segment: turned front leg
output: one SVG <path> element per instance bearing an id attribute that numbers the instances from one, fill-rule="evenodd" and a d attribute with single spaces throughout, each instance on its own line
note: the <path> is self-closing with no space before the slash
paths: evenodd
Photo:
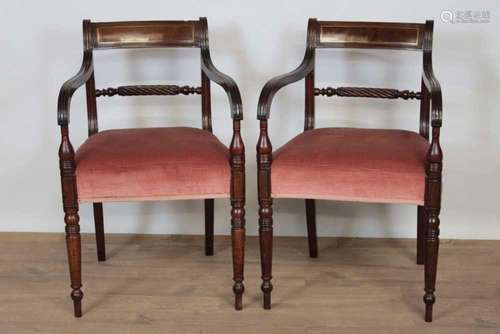
<path id="1" fill-rule="evenodd" d="M 439 217 L 441 202 L 441 194 L 442 182 L 441 178 L 442 168 L 442 154 L 439 142 L 439 127 L 433 127 L 433 139 L 429 150 L 426 181 L 425 208 L 425 214 L 427 222 L 426 244 L 425 255 L 425 294 L 423 299 L 426 306 L 425 315 L 425 320 L 431 323 L 433 316 L 433 306 L 436 299 L 434 294 L 436 281 L 439 245 L 440 221 Z"/>
<path id="2" fill-rule="evenodd" d="M 439 245 L 439 235 L 440 231 L 439 227 L 440 223 L 439 214 L 440 210 L 439 203 L 430 200 L 433 198 L 440 197 L 441 183 L 440 175 L 435 176 L 429 175 L 427 182 L 428 194 L 429 200 L 425 207 L 426 211 L 427 226 L 425 255 L 424 271 L 425 275 L 425 294 L 423 299 L 426 306 L 425 313 L 425 319 L 427 322 L 431 322 L 433 317 L 433 306 L 436 299 L 434 294 L 437 274 L 437 268 Z"/>
<path id="3" fill-rule="evenodd" d="M 261 132 L 257 146 L 258 183 L 259 209 L 259 232 L 261 259 L 262 279 L 263 305 L 265 309 L 271 309 L 271 292 L 273 288 L 271 281 L 272 277 L 272 256 L 273 228 L 272 209 L 271 186 L 271 174 L 272 148 L 270 141 L 267 134 L 267 120 L 261 120 L 260 125 Z"/>
<path id="4" fill-rule="evenodd" d="M 83 297 L 81 278 L 81 244 L 79 220 L 75 170 L 74 151 L 69 139 L 67 125 L 63 125 L 61 128 L 62 139 L 59 151 L 60 168 L 62 188 L 63 206 L 65 214 L 64 218 L 66 226 L 66 242 L 72 292 L 71 295 L 74 305 L 74 313 L 75 317 L 82 317 L 82 312 L 81 301 Z"/>
<path id="5" fill-rule="evenodd" d="M 245 212 L 244 208 L 245 200 L 245 152 L 243 143 L 240 132 L 240 121 L 236 119 L 233 123 L 233 138 L 230 146 L 231 160 L 231 229 L 232 245 L 233 267 L 233 291 L 235 295 L 235 310 L 242 310 L 242 296 L 244 292 L 243 276 L 244 270 L 245 225 Z"/>

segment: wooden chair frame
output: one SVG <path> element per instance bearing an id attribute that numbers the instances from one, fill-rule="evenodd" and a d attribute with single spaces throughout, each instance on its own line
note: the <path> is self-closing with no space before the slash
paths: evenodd
<path id="1" fill-rule="evenodd" d="M 268 121 L 272 100 L 278 90 L 305 77 L 305 116 L 304 131 L 314 129 L 314 120 L 315 108 L 314 99 L 316 95 L 335 96 L 417 99 L 421 100 L 420 109 L 420 123 L 419 132 L 422 137 L 429 141 L 429 127 L 432 128 L 429 149 L 427 155 L 424 206 L 418 206 L 417 251 L 417 264 L 425 264 L 425 290 L 424 301 L 426 306 L 425 321 L 432 322 L 432 309 L 435 302 L 435 288 L 439 239 L 439 232 L 442 182 L 441 181 L 443 156 L 440 144 L 440 130 L 442 123 L 442 97 L 440 85 L 434 74 L 432 64 L 432 51 L 433 21 L 427 21 L 423 24 L 404 23 L 344 22 L 332 22 L 309 19 L 306 51 L 303 61 L 295 70 L 272 79 L 263 87 L 258 104 L 258 120 L 260 120 L 260 134 L 257 145 L 259 224 L 260 247 L 261 252 L 263 304 L 265 309 L 271 309 L 271 292 L 273 288 L 271 282 L 273 225 L 271 187 L 272 146 L 268 134 Z M 423 69 L 421 81 L 421 92 L 400 91 L 395 89 L 356 87 L 323 88 L 319 89 L 314 87 L 315 63 L 315 48 L 360 48 L 416 50 L 423 52 Z M 306 198 L 305 204 L 310 257 L 317 257 L 317 243 L 315 213 L 315 200 Z"/>
<path id="2" fill-rule="evenodd" d="M 75 318 L 82 315 L 81 301 L 83 297 L 81 274 L 81 243 L 80 238 L 78 194 L 76 184 L 75 167 L 75 153 L 69 137 L 70 104 L 73 93 L 85 83 L 86 88 L 88 123 L 88 135 L 92 136 L 98 132 L 96 97 L 105 96 L 201 94 L 202 128 L 212 133 L 210 84 L 213 80 L 226 91 L 229 101 L 233 123 L 233 137 L 229 148 L 230 152 L 231 179 L 230 184 L 231 224 L 235 309 L 242 309 L 244 251 L 245 235 L 245 155 L 244 146 L 240 131 L 240 123 L 243 117 L 240 92 L 234 80 L 216 69 L 211 60 L 208 41 L 208 27 L 206 18 L 201 18 L 197 21 L 159 21 L 94 23 L 89 20 L 83 20 L 83 37 L 84 43 L 83 62 L 78 73 L 63 84 L 58 99 L 58 124 L 61 129 L 61 140 L 59 155 L 63 203 L 65 215 L 67 249 Z M 93 61 L 93 51 L 101 49 L 134 48 L 151 48 L 153 47 L 196 47 L 201 49 L 201 87 L 178 86 L 174 85 L 128 86 L 99 90 L 95 89 Z M 103 210 L 102 203 L 93 203 L 98 260 L 102 261 L 106 260 L 103 221 Z M 214 199 L 205 199 L 205 255 L 213 255 Z"/>

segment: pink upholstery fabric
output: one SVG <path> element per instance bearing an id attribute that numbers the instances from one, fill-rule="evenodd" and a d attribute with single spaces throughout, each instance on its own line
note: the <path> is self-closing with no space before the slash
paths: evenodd
<path id="1" fill-rule="evenodd" d="M 76 172 L 78 199 L 82 202 L 145 200 L 213 198 L 229 197 L 230 179 L 229 151 L 212 133 L 198 129 L 182 127 L 168 128 L 121 129 L 103 131 L 87 139 L 76 153 Z"/>
<path id="2" fill-rule="evenodd" d="M 271 171 L 272 196 L 278 198 L 301 198 L 390 203 L 409 203 L 422 205 L 424 201 L 425 175 L 425 160 L 429 143 L 417 133 L 401 130 L 339 128 L 324 128 L 308 131 L 297 136 L 274 153 Z"/>

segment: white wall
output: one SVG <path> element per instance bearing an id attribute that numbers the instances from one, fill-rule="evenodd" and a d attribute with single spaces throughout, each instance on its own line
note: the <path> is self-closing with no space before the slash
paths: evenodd
<path id="1" fill-rule="evenodd" d="M 247 150 L 247 229 L 249 234 L 257 234 L 255 147 L 258 131 L 256 109 L 259 91 L 268 79 L 292 69 L 300 63 L 304 52 L 307 17 L 329 20 L 414 21 L 435 20 L 434 67 L 443 87 L 444 121 L 442 140 L 445 155 L 442 221 L 442 238 L 500 238 L 500 143 L 499 76 L 500 72 L 499 3 L 495 1 L 355 1 L 219 1 L 33 1 L 1 1 L 0 16 L 2 54 L 0 66 L 2 120 L 0 124 L 0 149 L 2 160 L 0 167 L 0 231 L 40 231 L 63 232 L 63 222 L 57 152 L 60 138 L 56 120 L 56 99 L 61 84 L 79 69 L 82 53 L 81 20 L 86 17 L 96 21 L 116 20 L 189 19 L 208 16 L 211 49 L 215 64 L 235 79 L 242 93 L 245 118 L 243 132 Z M 321 51 L 318 56 L 317 86 L 336 85 L 362 85 L 419 90 L 420 52 Z M 140 83 L 199 83 L 199 54 L 192 50 L 168 50 L 138 51 L 96 52 L 96 78 L 98 87 Z M 322 202 L 317 205 L 320 235 L 410 237 L 416 234 L 416 208 L 407 206 Z M 175 201 L 169 202 L 105 204 L 105 223 L 107 232 L 198 234 L 203 232 L 203 211 L 201 201 Z M 115 98 L 102 99 L 98 103 L 100 129 L 159 125 L 177 125 L 200 126 L 199 97 Z M 418 103 L 414 102 L 340 98 L 317 98 L 317 126 L 399 127 L 416 130 L 418 123 Z M 277 147 L 300 132 L 303 124 L 303 82 L 288 87 L 276 96 L 270 121 L 271 142 Z M 278 199 L 275 203 L 275 232 L 280 235 L 305 235 L 303 201 Z M 224 143 L 229 144 L 231 130 L 227 100 L 222 90 L 214 84 L 213 93 L 214 130 Z M 71 116 L 71 138 L 76 147 L 87 137 L 84 94 L 83 88 L 74 95 Z M 439 21 L 442 10 L 490 10 L 492 22 L 485 24 L 447 24 Z M 216 203 L 216 234 L 229 233 L 229 204 L 219 199 Z M 83 232 L 93 232 L 91 205 L 81 205 L 81 223 Z"/>

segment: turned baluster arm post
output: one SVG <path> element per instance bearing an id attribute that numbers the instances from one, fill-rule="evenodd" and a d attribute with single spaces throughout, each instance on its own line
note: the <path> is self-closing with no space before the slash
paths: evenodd
<path id="1" fill-rule="evenodd" d="M 432 309 L 435 302 L 435 297 L 434 293 L 435 289 L 439 243 L 440 221 L 439 217 L 441 205 L 443 154 L 440 143 L 440 129 L 442 125 L 442 98 L 441 87 L 433 71 L 432 62 L 432 21 L 426 22 L 426 29 L 423 42 L 423 65 L 422 86 L 425 90 L 424 95 L 428 96 L 430 103 L 430 115 L 431 137 L 429 149 L 427 154 L 426 169 L 425 208 L 427 222 L 426 245 L 425 276 L 425 290 L 424 301 L 426 305 L 425 320 L 429 322 L 432 321 Z"/>
<path id="2" fill-rule="evenodd" d="M 92 77 L 93 73 L 92 52 L 85 50 L 81 67 L 77 74 L 64 83 L 59 94 L 57 112 L 58 124 L 61 129 L 61 143 L 59 149 L 59 157 L 63 203 L 63 207 L 65 214 L 64 218 L 66 226 L 66 239 L 71 285 L 72 290 L 71 295 L 74 305 L 74 313 L 76 317 L 82 316 L 81 303 L 83 296 L 81 288 L 81 245 L 78 206 L 75 171 L 76 167 L 75 160 L 75 153 L 69 137 L 69 127 L 71 98 L 76 90 L 87 82 Z"/>
<path id="3" fill-rule="evenodd" d="M 271 309 L 271 292 L 273 288 L 271 281 L 272 277 L 272 249 L 273 227 L 272 209 L 271 182 L 272 146 L 268 134 L 268 119 L 270 115 L 270 110 L 273 99 L 278 90 L 290 84 L 305 78 L 314 71 L 314 61 L 315 51 L 312 41 L 314 37 L 313 30 L 309 28 L 307 48 L 303 61 L 296 69 L 286 74 L 275 77 L 266 83 L 261 92 L 258 105 L 257 117 L 260 122 L 260 134 L 257 145 L 258 189 L 259 215 L 259 233 L 262 271 L 262 282 L 261 289 L 263 293 L 263 303 L 265 309 Z M 306 114 L 306 118 L 312 116 Z"/>
<path id="4" fill-rule="evenodd" d="M 231 211 L 231 225 L 233 268 L 233 291 L 235 295 L 235 309 L 242 310 L 242 297 L 244 290 L 243 280 L 244 266 L 245 226 L 245 149 L 241 134 L 241 122 L 243 118 L 241 95 L 239 90 L 235 82 L 232 78 L 218 70 L 213 63 L 210 54 L 208 39 L 208 28 L 206 18 L 200 18 L 201 27 L 200 32 L 201 67 L 204 75 L 211 81 L 215 82 L 223 88 L 227 95 L 229 102 L 233 124 L 233 135 L 229 149 L 230 153 L 231 179 L 230 189 Z"/>

